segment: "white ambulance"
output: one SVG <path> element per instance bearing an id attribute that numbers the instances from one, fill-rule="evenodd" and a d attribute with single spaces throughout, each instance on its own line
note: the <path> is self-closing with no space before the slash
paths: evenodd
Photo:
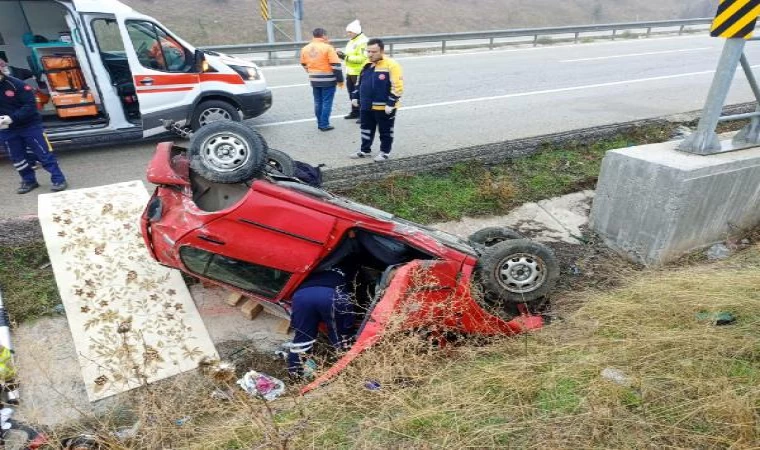
<path id="1" fill-rule="evenodd" d="M 218 53 L 196 49 L 151 17 L 139 13 L 116 0 L 32 0 L 18 1 L 0 0 L 0 57 L 6 61 L 15 75 L 37 88 L 38 107 L 43 115 L 44 123 L 54 147 L 83 146 L 139 139 L 164 132 L 162 120 L 172 120 L 196 129 L 212 121 L 222 119 L 240 120 L 260 116 L 272 106 L 272 96 L 261 71 L 254 63 Z"/>

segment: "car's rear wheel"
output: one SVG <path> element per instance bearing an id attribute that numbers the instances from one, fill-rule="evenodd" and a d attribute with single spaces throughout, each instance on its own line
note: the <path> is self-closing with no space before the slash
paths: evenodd
<path id="1" fill-rule="evenodd" d="M 295 166 L 291 157 L 283 152 L 269 147 L 267 157 L 267 162 L 268 166 L 267 169 L 272 171 L 276 174 L 292 177 L 295 175 Z"/>
<path id="2" fill-rule="evenodd" d="M 524 239 L 527 237 L 517 231 L 507 227 L 488 227 L 477 231 L 469 236 L 468 240 L 471 245 L 477 248 L 486 248 L 507 240 Z"/>
<path id="3" fill-rule="evenodd" d="M 476 275 L 486 294 L 490 299 L 515 303 L 526 303 L 534 301 L 544 296 L 552 290 L 559 275 L 559 265 L 551 249 L 539 243 L 524 239 L 517 239 L 504 241 L 486 248 L 479 259 L 476 268 Z"/>
<path id="4" fill-rule="evenodd" d="M 244 182 L 260 175 L 265 167 L 267 160 L 267 145 L 263 138 L 253 129 L 241 123 L 226 121 L 221 121 L 208 124 L 195 132 L 191 139 L 189 148 L 191 168 L 202 177 L 213 182 L 229 184 Z"/>
<path id="5" fill-rule="evenodd" d="M 220 100 L 208 100 L 199 104 L 194 110 L 190 125 L 193 131 L 197 131 L 202 127 L 217 121 L 228 121 L 241 122 L 241 117 L 237 108 L 230 103 Z"/>

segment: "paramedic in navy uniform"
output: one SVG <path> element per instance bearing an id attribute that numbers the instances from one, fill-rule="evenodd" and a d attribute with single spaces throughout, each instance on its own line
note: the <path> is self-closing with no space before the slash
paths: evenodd
<path id="1" fill-rule="evenodd" d="M 8 75 L 8 68 L 4 63 L 0 68 L 0 141 L 6 148 L 14 167 L 18 171 L 22 182 L 17 190 L 18 195 L 28 193 L 39 186 L 33 167 L 34 161 L 27 161 L 27 148 L 33 153 L 43 168 L 51 174 L 51 191 L 57 192 L 67 189 L 67 183 L 55 157 L 51 151 L 51 147 L 42 127 L 42 119 L 37 109 L 33 89 L 22 81 Z"/>

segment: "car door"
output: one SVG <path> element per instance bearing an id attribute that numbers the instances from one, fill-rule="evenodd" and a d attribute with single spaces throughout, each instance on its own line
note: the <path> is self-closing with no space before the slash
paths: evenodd
<path id="1" fill-rule="evenodd" d="M 122 18 L 122 32 L 143 120 L 144 136 L 151 136 L 165 131 L 162 120 L 182 121 L 187 118 L 189 109 L 200 92 L 200 78 L 196 68 L 194 52 L 156 23 L 144 18 L 127 18 Z"/>
<path id="2" fill-rule="evenodd" d="M 278 300 L 282 298 L 281 292 L 294 273 L 300 276 L 312 269 L 320 258 L 328 251 L 326 244 L 335 240 L 332 235 L 337 219 L 329 215 L 254 189 L 237 208 L 217 219 L 185 235 L 179 244 L 181 256 L 185 265 L 194 272 L 250 292 L 266 300 Z M 186 245 L 213 254 L 202 274 L 197 271 L 204 263 L 199 261 L 196 268 L 189 267 L 182 249 Z"/>

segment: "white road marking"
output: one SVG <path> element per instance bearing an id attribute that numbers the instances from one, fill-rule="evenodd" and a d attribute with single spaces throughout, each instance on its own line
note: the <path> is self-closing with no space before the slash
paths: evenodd
<path id="1" fill-rule="evenodd" d="M 687 52 L 699 51 L 712 49 L 714 47 L 698 47 L 700 48 L 681 49 L 651 52 L 616 55 L 584 58 L 564 60 L 560 60 L 561 63 L 579 62 L 588 61 L 604 60 L 609 59 L 643 56 L 666 54 L 672 53 Z"/>
<path id="2" fill-rule="evenodd" d="M 278 89 L 287 88 L 300 87 L 309 86 L 309 83 L 304 83 L 300 84 L 285 85 L 273 86 L 269 86 L 269 89 Z"/>
<path id="3" fill-rule="evenodd" d="M 694 72 L 661 76 L 601 83 L 586 85 L 552 89 L 508 94 L 495 96 L 466 99 L 419 105 L 406 106 L 402 107 L 402 111 L 431 108 L 471 103 L 491 101 L 530 96 L 552 94 L 598 88 L 640 83 L 689 77 L 712 74 L 716 71 L 707 69 L 706 71 Z M 256 124 L 257 127 L 266 127 L 287 125 L 310 122 L 315 122 L 313 118 L 258 124 Z M 343 115 L 333 115 L 331 119 L 339 118 Z M 760 65 L 753 65 L 753 69 L 760 67 Z"/>

